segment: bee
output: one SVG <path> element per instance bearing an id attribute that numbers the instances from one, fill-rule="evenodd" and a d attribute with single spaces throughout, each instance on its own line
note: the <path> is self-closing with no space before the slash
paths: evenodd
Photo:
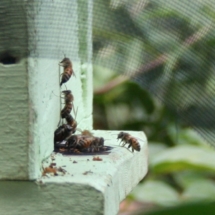
<path id="1" fill-rule="evenodd" d="M 77 124 L 76 120 L 69 114 L 66 117 L 67 124 L 64 124 L 56 129 L 54 139 L 54 145 L 55 151 L 58 151 L 60 148 L 68 150 L 68 141 L 75 132 L 76 132 Z"/>
<path id="2" fill-rule="evenodd" d="M 65 104 L 73 103 L 74 99 L 74 97 L 71 91 L 72 90 L 65 90 L 61 92 L 64 94 L 64 98 Z"/>
<path id="3" fill-rule="evenodd" d="M 94 139 L 92 143 L 92 147 L 97 151 L 100 151 L 98 150 L 103 149 L 104 145 L 104 138 L 102 137 L 98 138 L 100 137 L 94 137 Z"/>
<path id="4" fill-rule="evenodd" d="M 65 105 L 63 109 L 61 111 L 61 118 L 66 118 L 67 116 L 68 115 L 69 115 L 73 107 L 74 96 L 73 95 L 70 90 L 65 90 L 61 92 L 64 94 Z"/>
<path id="5" fill-rule="evenodd" d="M 72 129 L 72 133 L 75 133 L 77 128 L 77 123 L 75 119 L 73 118 L 71 114 L 67 114 L 69 115 L 66 115 L 65 120 L 66 118 L 67 123 Z"/>
<path id="6" fill-rule="evenodd" d="M 59 65 L 63 67 L 64 69 L 63 73 L 61 74 L 62 76 L 60 84 L 60 86 L 68 81 L 73 74 L 75 77 L 75 74 L 72 67 L 72 63 L 70 59 L 65 57 L 60 63 Z"/>
<path id="7" fill-rule="evenodd" d="M 128 147 L 129 148 L 131 147 L 132 148 L 132 152 L 134 152 L 134 150 L 139 151 L 140 151 L 141 148 L 139 143 L 137 139 L 129 134 L 129 133 L 124 132 L 120 132 L 117 137 L 117 139 L 121 139 L 121 142 L 123 142 L 123 145 L 121 146 L 126 146 L 124 145 L 129 144 Z"/>
<path id="8" fill-rule="evenodd" d="M 73 104 L 72 103 L 68 103 L 68 105 L 67 103 L 61 111 L 61 118 L 66 118 L 69 114 L 70 116 L 70 113 L 73 107 Z"/>
<path id="9" fill-rule="evenodd" d="M 85 138 L 88 136 L 78 135 L 72 135 L 68 140 L 68 146 L 70 149 L 74 148 L 80 150 L 80 148 L 85 148 L 90 146 L 91 142 L 92 141 L 87 141 L 86 143 Z"/>
<path id="10" fill-rule="evenodd" d="M 80 135 L 72 135 L 68 140 L 68 146 L 69 150 L 74 152 L 75 150 L 80 153 L 83 152 L 90 152 L 101 151 L 106 149 L 104 146 L 104 138 L 95 137 Z"/>
<path id="11" fill-rule="evenodd" d="M 63 145 L 58 143 L 60 142 L 60 143 L 72 133 L 72 129 L 73 129 L 70 125 L 64 124 L 60 126 L 55 130 L 54 135 L 54 150 L 56 151 L 61 147 L 63 147 Z"/>
<path id="12" fill-rule="evenodd" d="M 72 130 L 72 127 L 70 125 L 64 124 L 60 126 L 55 130 L 54 135 L 54 142 L 62 141 L 69 135 Z"/>
<path id="13" fill-rule="evenodd" d="M 66 118 L 67 116 L 68 115 L 69 115 L 73 107 L 74 96 L 73 95 L 70 90 L 65 90 L 61 92 L 64 94 L 65 105 L 63 109 L 61 111 L 61 118 Z"/>

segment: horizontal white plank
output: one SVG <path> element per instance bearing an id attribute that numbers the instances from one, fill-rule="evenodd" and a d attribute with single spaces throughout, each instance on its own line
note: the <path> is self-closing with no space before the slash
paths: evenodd
<path id="1" fill-rule="evenodd" d="M 78 215 L 82 214 L 91 215 L 99 214 L 104 215 L 115 215 L 118 211 L 120 203 L 145 175 L 147 172 L 147 162 L 148 158 L 147 141 L 143 132 L 128 132 L 135 137 L 140 139 L 141 151 L 133 153 L 124 147 L 119 147 L 119 142 L 116 138 L 119 131 L 93 131 L 94 135 L 100 137 L 104 137 L 106 145 L 114 147 L 109 154 L 102 155 L 98 154 L 102 161 L 93 161 L 94 155 L 71 155 L 53 154 L 43 162 L 43 169 L 52 163 L 56 163 L 57 168 L 61 167 L 66 171 L 65 174 L 59 172 L 57 176 L 48 173 L 37 180 L 37 185 L 33 182 L 0 182 L 0 207 L 3 214 L 20 214 L 25 215 L 29 214 L 40 215 L 50 214 L 54 215 L 61 214 L 69 214 Z M 41 166 L 41 173 L 43 171 Z"/>

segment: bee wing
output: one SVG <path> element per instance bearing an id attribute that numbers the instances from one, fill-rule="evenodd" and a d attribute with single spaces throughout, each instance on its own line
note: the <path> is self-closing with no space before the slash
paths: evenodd
<path id="1" fill-rule="evenodd" d="M 113 147 L 107 146 L 101 146 L 103 147 L 98 147 L 98 151 L 96 148 L 97 147 L 89 147 L 81 150 L 81 152 L 83 152 L 85 154 L 97 154 L 95 155 L 100 154 L 107 154 L 107 153 L 109 154 L 111 149 L 113 149 Z"/>
<path id="2" fill-rule="evenodd" d="M 55 145 L 58 147 L 65 147 L 67 142 L 67 141 L 64 140 L 60 142 L 56 142 Z"/>

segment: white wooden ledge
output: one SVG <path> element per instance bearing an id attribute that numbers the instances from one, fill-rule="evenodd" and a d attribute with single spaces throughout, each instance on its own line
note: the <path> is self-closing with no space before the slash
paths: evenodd
<path id="1" fill-rule="evenodd" d="M 56 167 L 61 167 L 66 171 L 64 175 L 60 173 L 56 176 L 50 173 L 48 173 L 37 180 L 36 183 L 32 182 L 0 182 L 0 205 L 1 213 L 7 215 L 17 214 L 27 215 L 31 214 L 38 215 L 45 215 L 49 214 L 56 215 L 60 214 L 85 215 L 116 215 L 118 211 L 120 203 L 146 174 L 147 170 L 147 161 L 148 157 L 147 146 L 147 141 L 143 132 L 128 132 L 132 135 L 140 139 L 141 151 L 132 153 L 127 149 L 123 147 L 119 147 L 119 141 L 116 141 L 116 135 L 120 131 L 92 131 L 97 136 L 101 136 L 105 138 L 105 144 L 114 147 L 110 154 L 102 155 L 98 155 L 103 161 L 93 161 L 94 155 L 71 155 L 53 154 L 43 162 L 42 167 L 47 167 L 52 163 L 56 163 Z M 14 195 L 15 200 L 11 197 Z"/>

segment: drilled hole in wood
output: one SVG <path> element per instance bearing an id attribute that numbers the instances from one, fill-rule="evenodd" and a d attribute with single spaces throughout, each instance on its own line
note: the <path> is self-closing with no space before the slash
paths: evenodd
<path id="1" fill-rule="evenodd" d="M 17 58 L 9 54 L 5 53 L 4 55 L 3 53 L 0 57 L 0 63 L 5 64 L 3 65 L 7 65 L 16 64 L 18 60 Z"/>

